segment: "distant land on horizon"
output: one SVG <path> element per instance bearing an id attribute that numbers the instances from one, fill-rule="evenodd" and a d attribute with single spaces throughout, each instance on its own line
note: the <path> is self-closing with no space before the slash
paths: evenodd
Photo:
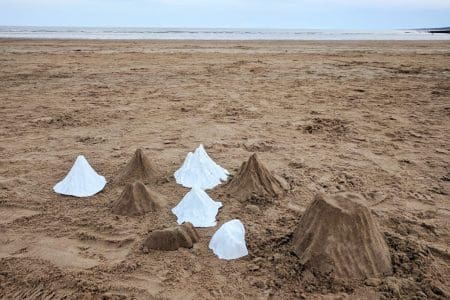
<path id="1" fill-rule="evenodd" d="M 406 27 L 402 28 L 380 29 L 379 30 L 375 29 L 369 30 L 371 29 L 348 28 L 344 29 L 324 28 L 288 28 L 290 27 L 283 28 L 273 27 L 275 28 L 253 27 L 191 27 L 189 26 L 185 27 L 163 26 L 162 27 L 158 26 L 85 26 L 81 25 L 77 26 L 55 25 L 46 26 L 40 25 L 8 25 L 0 24 L 0 27 L 21 28 L 127 28 L 131 29 L 136 28 L 146 28 L 150 29 L 155 28 L 161 28 L 168 29 L 172 28 L 181 29 L 204 29 L 219 30 L 223 29 L 232 30 L 241 30 L 245 29 L 250 30 L 272 30 L 276 31 L 287 30 L 313 30 L 317 31 L 324 30 L 324 31 L 328 30 L 347 31 L 345 30 L 356 31 L 368 31 L 366 32 L 375 31 L 398 30 L 402 30 L 439 31 L 450 31 L 450 26 L 442 27 L 422 27 L 418 28 Z"/>
<path id="2" fill-rule="evenodd" d="M 449 33 L 450 35 L 450 25 L 449 27 L 445 27 L 431 28 L 424 28 L 418 30 L 423 30 L 428 32 L 431 33 Z"/>

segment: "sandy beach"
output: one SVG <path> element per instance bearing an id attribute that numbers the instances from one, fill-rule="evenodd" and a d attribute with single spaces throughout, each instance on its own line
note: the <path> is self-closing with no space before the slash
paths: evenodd
<path id="1" fill-rule="evenodd" d="M 98 41 L 12 40 L 2 39 L 0 46 L 0 298 L 11 299 L 97 299 L 289 299 L 449 299 L 450 295 L 450 41 L 378 42 L 188 41 Z M 189 190 L 176 184 L 172 175 L 182 164 L 187 153 L 193 150 L 202 143 L 211 157 L 233 175 L 253 153 L 274 173 L 290 184 L 286 197 L 266 202 L 250 202 L 228 195 L 221 186 L 207 192 L 212 198 L 223 203 L 218 215 L 218 225 L 238 217 L 245 226 L 249 255 L 241 259 L 226 261 L 218 259 L 207 246 L 217 227 L 197 229 L 200 239 L 191 249 L 181 248 L 175 251 L 147 251 L 141 246 L 149 231 L 176 225 L 176 218 L 170 211 Z M 333 194 L 340 191 L 353 191 L 364 196 L 389 248 L 393 275 L 359 280 L 335 279 L 315 273 L 301 265 L 293 251 L 292 236 L 302 215 L 317 193 Z M 149 187 L 167 198 L 168 206 L 159 212 L 135 217 L 119 216 L 111 212 L 111 205 L 121 194 L 123 187 L 112 182 L 139 147 L 164 173 L 167 180 Z M 98 173 L 104 175 L 109 183 L 101 193 L 89 198 L 66 197 L 53 192 L 52 187 L 65 176 L 78 154 L 83 154 Z"/>

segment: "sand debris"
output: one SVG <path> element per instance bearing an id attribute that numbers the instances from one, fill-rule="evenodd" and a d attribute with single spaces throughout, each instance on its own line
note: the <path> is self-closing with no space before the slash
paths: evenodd
<path id="1" fill-rule="evenodd" d="M 179 249 L 180 247 L 187 248 L 192 248 L 195 243 L 199 241 L 200 238 L 196 230 L 191 223 L 187 222 L 180 225 L 170 228 L 159 230 L 155 230 L 150 232 L 143 244 L 143 248 L 156 250 L 173 251 Z"/>
<path id="2" fill-rule="evenodd" d="M 142 215 L 148 212 L 154 211 L 158 210 L 165 205 L 165 200 L 163 196 L 156 192 L 149 190 L 141 181 L 137 181 L 133 183 L 128 183 L 118 199 L 113 203 L 112 208 L 112 212 L 117 215 L 132 216 Z"/>
<path id="3" fill-rule="evenodd" d="M 392 274 L 391 258 L 388 247 L 378 226 L 366 204 L 366 200 L 358 194 L 345 192 L 332 195 L 317 195 L 312 203 L 302 216 L 293 237 L 295 251 L 299 258 L 301 263 L 312 269 L 324 274 L 331 274 L 333 278 L 362 279 Z"/>
<path id="4" fill-rule="evenodd" d="M 53 189 L 55 192 L 60 194 L 78 197 L 88 197 L 93 195 L 101 191 L 105 187 L 106 183 L 106 179 L 102 176 L 97 173 L 90 165 L 86 159 L 83 155 L 79 155 L 71 169 L 64 179 L 56 184 Z"/>
<path id="5" fill-rule="evenodd" d="M 261 198 L 259 197 L 268 198 L 279 198 L 284 196 L 289 187 L 288 183 L 282 178 L 275 175 L 264 166 L 260 161 L 256 153 L 253 153 L 247 161 L 242 164 L 238 172 L 226 186 L 227 194 L 233 195 L 233 196 L 247 200 L 253 198 Z"/>

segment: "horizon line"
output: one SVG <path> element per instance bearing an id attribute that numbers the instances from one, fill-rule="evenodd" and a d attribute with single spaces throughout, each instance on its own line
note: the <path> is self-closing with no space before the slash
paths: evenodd
<path id="1" fill-rule="evenodd" d="M 226 29 L 233 30 L 240 29 L 263 30 L 348 30 L 371 31 L 376 31 L 399 30 L 421 30 L 442 29 L 446 29 L 450 28 L 450 26 L 429 27 L 411 28 L 400 28 L 378 29 L 374 28 L 370 29 L 354 28 L 344 28 L 306 27 L 302 28 L 298 27 L 297 28 L 291 27 L 236 27 L 232 26 L 228 27 L 212 27 L 182 26 L 120 26 L 98 25 L 94 26 L 78 25 L 6 25 L 0 24 L 0 27 L 44 27 L 67 28 L 131 28 L 138 28 L 159 29 L 157 28 L 166 29 L 208 29 L 213 30 Z"/>

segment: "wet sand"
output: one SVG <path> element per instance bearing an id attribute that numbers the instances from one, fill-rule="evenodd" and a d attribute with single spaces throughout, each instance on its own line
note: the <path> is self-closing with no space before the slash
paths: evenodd
<path id="1" fill-rule="evenodd" d="M 308 299 L 350 297 L 357 299 L 444 299 L 450 297 L 450 42 L 310 42 L 106 41 L 0 40 L 0 298 L 27 298 L 134 297 L 140 299 Z M 284 198 L 256 205 L 225 195 L 219 187 L 208 194 L 225 205 L 218 214 L 218 225 L 237 217 L 246 225 L 249 256 L 235 261 L 220 261 L 207 247 L 215 228 L 199 229 L 200 241 L 191 249 L 181 248 L 176 251 L 142 251 L 142 243 L 150 230 L 175 226 L 176 218 L 170 211 L 188 190 L 176 184 L 170 175 L 181 165 L 187 153 L 195 149 L 201 142 L 214 160 L 234 174 L 254 151 L 270 170 L 290 183 L 291 189 Z M 365 196 L 387 242 L 392 259 L 394 274 L 380 279 L 338 280 L 316 274 L 300 265 L 292 250 L 292 235 L 302 214 L 318 192 L 333 193 L 352 190 Z M 110 182 L 139 147 L 166 173 L 169 180 L 150 188 L 166 196 L 169 206 L 165 210 L 139 217 L 115 216 L 110 205 L 119 197 L 123 187 L 111 184 L 94 197 L 80 199 L 53 194 L 52 186 L 64 177 L 78 154 L 84 154 L 94 168 Z"/>

